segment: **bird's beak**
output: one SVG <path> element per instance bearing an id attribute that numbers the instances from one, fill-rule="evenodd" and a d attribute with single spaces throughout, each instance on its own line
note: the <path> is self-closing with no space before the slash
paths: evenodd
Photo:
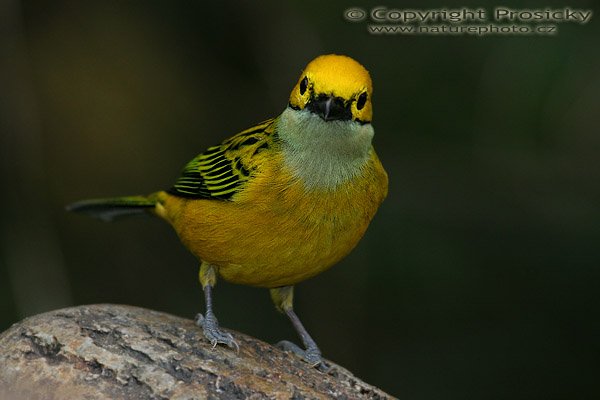
<path id="1" fill-rule="evenodd" d="M 320 116 L 324 121 L 343 120 L 352 120 L 352 114 L 350 108 L 350 104 L 346 105 L 344 100 L 342 98 L 330 96 L 322 95 L 310 100 L 306 107 L 310 111 Z"/>

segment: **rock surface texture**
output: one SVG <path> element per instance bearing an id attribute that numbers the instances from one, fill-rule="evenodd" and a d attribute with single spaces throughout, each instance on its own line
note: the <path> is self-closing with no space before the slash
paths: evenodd
<path id="1" fill-rule="evenodd" d="M 349 371 L 334 365 L 328 373 L 319 372 L 292 354 L 283 352 L 272 346 L 245 335 L 231 331 L 240 346 L 239 352 L 223 346 L 212 347 L 204 338 L 201 330 L 193 321 L 163 313 L 135 307 L 118 305 L 91 305 L 58 310 L 28 318 L 14 325 L 0 335 L 0 399 L 25 400 L 84 399 L 88 400 L 111 399 L 266 399 L 392 399 L 389 395 L 353 376 Z"/>

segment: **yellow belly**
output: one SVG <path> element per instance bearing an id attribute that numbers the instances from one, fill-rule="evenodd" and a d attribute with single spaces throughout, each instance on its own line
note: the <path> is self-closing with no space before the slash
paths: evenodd
<path id="1" fill-rule="evenodd" d="M 270 288 L 294 284 L 318 274 L 333 265 L 349 253 L 359 241 L 387 192 L 387 177 L 375 155 L 375 163 L 365 170 L 365 176 L 345 185 L 343 190 L 306 193 L 302 184 L 279 170 L 267 171 L 256 178 L 232 201 L 184 199 L 161 193 L 158 214 L 172 224 L 185 246 L 198 258 L 216 266 L 221 277 L 229 282 Z"/>

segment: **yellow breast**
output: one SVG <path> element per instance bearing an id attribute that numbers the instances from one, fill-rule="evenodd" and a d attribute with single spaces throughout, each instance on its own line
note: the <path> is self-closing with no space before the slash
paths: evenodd
<path id="1" fill-rule="evenodd" d="M 363 235 L 375 213 L 387 193 L 387 176 L 374 151 L 370 151 L 372 156 L 360 175 L 335 190 L 307 191 L 303 184 L 285 169 L 282 160 L 274 160 L 236 197 L 235 201 L 201 200 L 186 199 L 161 193 L 158 214 L 172 224 L 184 244 L 197 257 L 218 267 L 219 275 L 230 282 L 269 288 L 294 284 L 318 274 L 336 263 L 353 249 Z"/>

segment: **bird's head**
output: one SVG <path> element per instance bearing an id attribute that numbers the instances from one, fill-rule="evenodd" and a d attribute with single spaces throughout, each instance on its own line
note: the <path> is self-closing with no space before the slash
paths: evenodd
<path id="1" fill-rule="evenodd" d="M 291 93 L 288 106 L 283 112 L 277 122 L 278 136 L 281 141 L 286 165 L 308 190 L 317 189 L 333 190 L 362 172 L 372 153 L 372 140 L 374 133 L 372 123 L 372 83 L 368 71 L 356 61 L 346 56 L 330 54 L 317 57 L 307 65 Z"/>
<path id="2" fill-rule="evenodd" d="M 290 95 L 289 106 L 297 110 L 307 110 L 319 116 L 325 121 L 346 121 L 351 120 L 363 124 L 370 123 L 372 118 L 372 83 L 369 73 L 360 63 L 349 57 L 341 55 L 330 54 L 317 57 L 306 66 Z"/>

